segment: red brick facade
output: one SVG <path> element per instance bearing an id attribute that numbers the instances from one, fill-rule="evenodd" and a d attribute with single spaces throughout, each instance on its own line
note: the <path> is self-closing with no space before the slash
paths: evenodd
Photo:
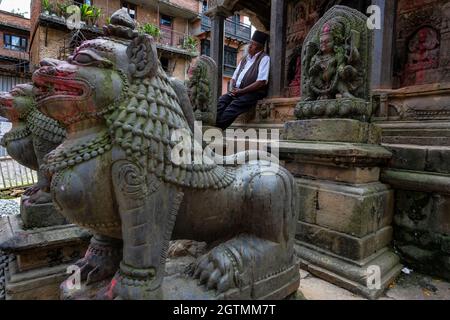
<path id="1" fill-rule="evenodd" d="M 0 68 L 16 71 L 23 71 L 29 59 L 28 51 L 29 47 L 30 29 L 30 20 L 19 15 L 3 11 L 0 11 Z M 26 47 L 21 52 L 17 46 L 15 50 L 5 44 L 5 35 L 12 37 L 19 37 L 22 39 L 26 39 Z"/>

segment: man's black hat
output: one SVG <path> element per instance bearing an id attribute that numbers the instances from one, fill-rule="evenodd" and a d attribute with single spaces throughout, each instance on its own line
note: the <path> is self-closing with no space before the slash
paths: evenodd
<path id="1" fill-rule="evenodd" d="M 268 38 L 268 34 L 264 33 L 260 31 L 256 30 L 253 35 L 252 38 L 252 40 L 264 46 Z"/>

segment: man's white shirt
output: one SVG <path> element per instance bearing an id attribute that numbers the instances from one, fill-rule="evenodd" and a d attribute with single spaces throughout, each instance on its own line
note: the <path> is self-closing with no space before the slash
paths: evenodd
<path id="1" fill-rule="evenodd" d="M 258 56 L 262 51 L 251 57 L 249 56 L 251 55 L 247 55 L 246 63 L 241 73 L 237 79 L 237 77 L 242 61 L 240 62 L 235 71 L 232 78 L 236 81 L 236 87 L 238 87 L 239 88 L 242 81 L 245 75 L 250 68 L 253 64 Z M 266 56 L 261 59 L 258 70 L 258 76 L 256 81 L 266 81 L 266 85 L 269 79 L 270 57 L 266 55 Z"/>

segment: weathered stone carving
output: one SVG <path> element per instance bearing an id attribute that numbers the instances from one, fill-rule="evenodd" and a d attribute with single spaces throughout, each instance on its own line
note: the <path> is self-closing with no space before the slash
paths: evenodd
<path id="1" fill-rule="evenodd" d="M 32 197 L 28 200 L 32 203 L 46 203 L 51 201 L 49 194 L 45 193 L 42 189 L 48 186 L 49 182 L 45 174 L 39 167 L 42 165 L 44 156 L 59 145 L 66 136 L 66 131 L 54 120 L 46 116 L 37 110 L 33 94 L 33 86 L 29 83 L 15 86 L 9 93 L 2 93 L 0 96 L 0 110 L 1 114 L 12 122 L 12 128 L 3 138 L 1 143 L 7 150 L 9 155 L 21 164 L 34 170 L 38 170 L 38 182 L 24 193 Z"/>
<path id="2" fill-rule="evenodd" d="M 202 55 L 197 61 L 192 70 L 192 75 L 189 80 L 188 84 L 190 101 L 193 107 L 194 114 L 197 121 L 201 121 L 206 125 L 215 125 L 215 122 L 217 110 L 217 86 L 215 85 L 215 81 L 217 73 L 217 66 L 212 58 Z"/>
<path id="3" fill-rule="evenodd" d="M 423 27 L 414 34 L 408 43 L 408 49 L 407 62 L 405 66 L 405 75 L 404 84 L 408 84 L 410 85 L 423 82 L 420 78 L 420 72 L 429 69 L 436 69 L 439 64 L 439 44 L 440 44 L 437 31 L 430 27 Z"/>
<path id="4" fill-rule="evenodd" d="M 398 5 L 396 21 L 396 38 L 394 68 L 394 88 L 416 85 L 448 82 L 450 78 L 450 74 L 448 71 L 449 61 L 448 18 L 447 13 L 448 9 L 448 0 L 415 1 L 399 0 Z"/>
<path id="5" fill-rule="evenodd" d="M 284 137 L 288 142 L 280 144 L 280 156 L 286 167 L 296 176 L 300 195 L 302 199 L 296 237 L 297 251 L 302 267 L 316 275 L 372 299 L 379 297 L 401 270 L 398 256 L 388 247 L 392 239 L 393 190 L 379 181 L 380 167 L 386 165 L 392 154 L 380 144 L 381 131 L 369 121 L 372 111 L 369 87 L 369 76 L 371 36 L 366 24 L 367 16 L 347 7 L 334 5 L 315 25 L 306 39 L 302 59 L 302 91 L 304 96 L 295 108 L 295 114 L 300 120 L 284 123 Z M 369 278 L 367 271 L 374 265 L 383 266 L 380 271 L 380 286 L 376 288 L 367 286 Z"/>
<path id="6" fill-rule="evenodd" d="M 136 34 L 128 24 L 126 11 L 120 10 L 113 15 L 111 24 L 105 28 L 107 36 L 84 42 L 67 61 L 54 66 L 43 66 L 32 75 L 34 83 L 38 88 L 38 105 L 44 113 L 61 122 L 70 132 L 66 140 L 47 156 L 46 168 L 51 178 L 51 194 L 61 213 L 71 221 L 93 231 L 96 235 L 85 258 L 80 261 L 82 281 L 97 281 L 113 276 L 109 286 L 98 294 L 104 298 L 141 299 L 170 298 L 170 285 L 164 279 L 167 252 L 170 239 L 188 239 L 219 243 L 198 259 L 191 269 L 191 275 L 206 286 L 201 290 L 192 280 L 187 280 L 196 291 L 186 294 L 191 297 L 201 291 L 204 298 L 216 299 L 243 298 L 282 298 L 296 291 L 298 286 L 298 269 L 294 257 L 293 244 L 298 205 L 293 178 L 288 171 L 280 167 L 271 174 L 261 174 L 268 169 L 262 161 L 236 167 L 222 167 L 210 161 L 206 164 L 178 163 L 172 158 L 174 147 L 183 141 L 174 132 L 185 132 L 192 138 L 185 112 L 177 94 L 157 58 L 155 44 L 150 36 Z M 119 254 L 117 239 L 123 239 L 123 253 Z"/>
<path id="7" fill-rule="evenodd" d="M 409 51 L 408 56 L 408 60 L 406 68 L 408 72 L 409 71 L 413 72 L 418 70 L 425 69 L 435 68 L 438 66 L 439 58 L 439 44 L 438 33 L 432 28 L 428 27 L 424 27 L 419 30 L 414 35 L 410 40 L 408 46 Z"/>
<path id="8" fill-rule="evenodd" d="M 371 113 L 369 106 L 369 85 L 371 33 L 366 26 L 366 16 L 359 11 L 341 6 L 334 6 L 316 23 L 306 38 L 303 46 L 302 61 L 302 88 L 303 98 L 296 108 L 296 116 L 301 119 L 326 117 L 331 118 L 355 118 L 365 120 Z"/>

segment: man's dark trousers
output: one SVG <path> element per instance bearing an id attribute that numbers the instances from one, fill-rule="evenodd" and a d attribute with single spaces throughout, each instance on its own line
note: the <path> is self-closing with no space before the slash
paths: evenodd
<path id="1" fill-rule="evenodd" d="M 219 99 L 218 104 L 216 125 L 223 130 L 229 127 L 239 115 L 248 111 L 253 107 L 256 106 L 257 101 L 264 98 L 267 94 L 264 92 L 252 92 L 235 97 L 228 94 L 222 95 Z"/>

